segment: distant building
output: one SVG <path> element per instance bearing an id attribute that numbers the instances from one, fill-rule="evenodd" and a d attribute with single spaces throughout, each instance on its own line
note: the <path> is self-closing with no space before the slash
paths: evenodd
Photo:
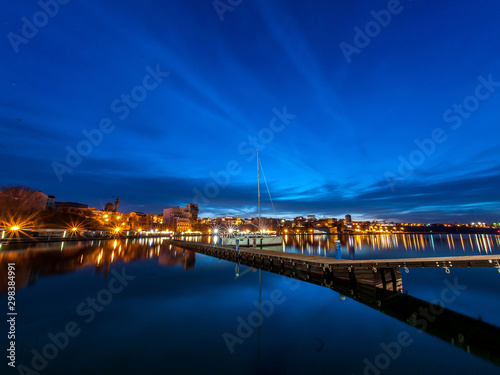
<path id="1" fill-rule="evenodd" d="M 161 221 L 162 216 L 160 214 L 160 221 L 159 223 L 157 215 L 151 214 L 147 214 L 140 212 L 132 212 L 128 214 L 123 214 L 127 221 L 129 229 L 134 230 L 149 230 L 161 227 Z"/>
<path id="2" fill-rule="evenodd" d="M 298 216 L 300 217 L 297 217 L 293 220 L 292 227 L 303 227 L 306 221 L 302 216 Z"/>
<path id="3" fill-rule="evenodd" d="M 51 195 L 48 195 L 46 207 L 47 210 L 55 210 L 56 208 L 55 200 L 55 196 Z"/>
<path id="4" fill-rule="evenodd" d="M 352 220 L 351 215 L 347 214 L 345 216 L 345 224 L 348 225 L 352 225 Z"/>
<path id="5" fill-rule="evenodd" d="M 163 223 L 169 225 L 172 223 L 174 218 L 183 217 L 184 211 L 182 207 L 179 206 L 175 207 L 165 208 L 163 211 Z"/>
<path id="6" fill-rule="evenodd" d="M 307 221 L 312 222 L 316 221 L 316 216 L 314 215 L 308 215 L 307 217 Z"/>
<path id="7" fill-rule="evenodd" d="M 119 197 L 117 196 L 114 207 L 114 212 L 119 212 L 118 209 L 120 203 L 119 201 Z"/>
<path id="8" fill-rule="evenodd" d="M 167 226 L 171 230 L 181 232 L 191 229 L 191 225 L 198 220 L 199 208 L 197 203 L 190 203 L 183 209 L 182 207 L 178 206 L 163 209 L 163 224 Z"/>
<path id="9" fill-rule="evenodd" d="M 114 202 L 114 206 L 112 202 L 110 202 L 106 203 L 105 208 L 104 206 L 104 211 L 111 212 L 119 212 L 118 209 L 119 203 L 120 205 L 119 199 L 117 196 L 115 203 Z"/>
<path id="10" fill-rule="evenodd" d="M 179 217 L 181 218 L 176 218 L 174 219 L 175 225 L 175 231 L 178 232 L 183 232 L 187 231 L 191 229 L 190 219 L 189 218 L 185 218 Z"/>
<path id="11" fill-rule="evenodd" d="M 71 202 L 55 202 L 56 211 L 57 210 L 67 212 L 77 212 L 89 209 L 88 205 L 79 203 Z"/>
<path id="12" fill-rule="evenodd" d="M 197 203 L 190 203 L 185 207 L 184 211 L 191 214 L 191 218 L 193 221 L 197 221 L 198 220 L 199 208 Z"/>

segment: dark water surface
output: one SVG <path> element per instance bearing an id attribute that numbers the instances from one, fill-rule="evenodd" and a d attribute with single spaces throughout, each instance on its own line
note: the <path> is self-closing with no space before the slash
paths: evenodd
<path id="1" fill-rule="evenodd" d="M 4 374 L 299 374 L 311 373 L 348 374 L 441 374 L 500 373 L 500 352 L 495 356 L 468 353 L 467 347 L 461 348 L 461 331 L 467 327 L 449 327 L 455 345 L 405 322 L 330 289 L 190 252 L 161 245 L 161 239 L 143 241 L 118 240 L 89 243 L 56 243 L 27 247 L 4 245 L 0 252 L 2 307 L 5 318 L 7 310 L 7 263 L 16 263 L 16 369 L 11 368 L 5 355 L 0 365 Z M 436 302 L 479 325 L 484 322 L 500 328 L 500 274 L 496 268 L 456 269 L 447 274 L 441 269 L 413 269 L 402 273 L 404 293 L 425 302 Z M 379 235 L 341 238 L 341 256 L 353 259 L 500 254 L 499 236 L 449 235 Z M 318 236 L 289 236 L 286 240 L 286 251 L 335 257 L 334 237 Z M 4 354 L 8 348 L 8 326 L 4 320 L 0 342 Z"/>

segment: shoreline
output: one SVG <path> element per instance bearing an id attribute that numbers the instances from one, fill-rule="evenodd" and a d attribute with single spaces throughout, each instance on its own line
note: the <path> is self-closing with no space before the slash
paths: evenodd
<path id="1" fill-rule="evenodd" d="M 163 238 L 179 239 L 185 237 L 209 237 L 213 234 L 180 234 L 176 235 L 166 234 L 150 234 L 148 235 L 125 235 L 105 236 L 87 237 L 78 235 L 65 238 L 55 237 L 57 238 L 35 238 L 31 237 L 7 238 L 0 239 L 0 245 L 17 244 L 49 243 L 58 242 L 76 242 L 81 241 L 85 242 L 109 240 L 134 239 L 144 239 Z M 456 230 L 449 230 L 455 228 L 447 228 L 447 230 L 442 230 L 442 228 L 434 228 L 431 230 L 419 230 L 388 232 L 355 232 L 327 233 L 309 233 L 305 232 L 299 233 L 292 232 L 288 233 L 282 233 L 282 235 L 295 236 L 365 236 L 418 234 L 427 235 L 500 235 L 500 231 L 492 228 L 466 228 L 470 230 L 456 228 Z"/>

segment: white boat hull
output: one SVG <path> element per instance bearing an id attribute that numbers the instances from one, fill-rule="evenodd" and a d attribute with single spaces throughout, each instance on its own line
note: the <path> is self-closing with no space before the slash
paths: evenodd
<path id="1" fill-rule="evenodd" d="M 238 238 L 240 247 L 256 247 L 271 246 L 282 245 L 283 237 L 279 235 L 277 236 L 239 236 L 231 237 L 227 239 L 223 240 L 223 245 L 230 246 L 236 246 L 236 241 Z"/>

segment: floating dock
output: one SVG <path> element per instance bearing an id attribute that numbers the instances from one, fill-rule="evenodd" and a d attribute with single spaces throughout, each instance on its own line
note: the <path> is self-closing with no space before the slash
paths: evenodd
<path id="1" fill-rule="evenodd" d="M 453 267 L 495 267 L 500 271 L 500 255 L 489 255 L 441 257 L 391 259 L 363 260 L 348 260 L 292 253 L 288 253 L 281 250 L 270 250 L 255 248 L 241 248 L 237 251 L 234 247 L 175 240 L 165 240 L 163 244 L 168 244 L 237 263 L 288 276 L 297 276 L 304 280 L 316 279 L 323 280 L 332 278 L 341 279 L 364 284 L 374 285 L 383 289 L 396 290 L 400 289 L 397 276 L 401 269 L 418 268 L 442 268 L 446 273 L 450 273 Z"/>

